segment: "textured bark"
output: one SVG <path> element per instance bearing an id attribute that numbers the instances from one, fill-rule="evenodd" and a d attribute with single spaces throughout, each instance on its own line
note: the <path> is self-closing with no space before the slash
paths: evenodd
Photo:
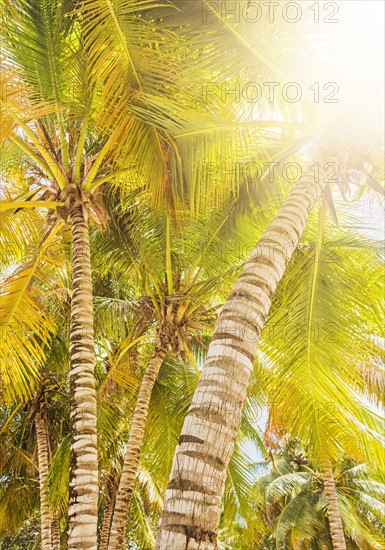
<path id="1" fill-rule="evenodd" d="M 298 183 L 255 247 L 220 314 L 200 379 L 182 429 L 181 436 L 175 452 L 170 478 L 164 501 L 164 508 L 159 527 L 156 550 L 216 550 L 221 501 L 224 488 L 227 467 L 234 449 L 234 442 L 238 433 L 259 337 L 270 308 L 272 297 L 303 232 L 309 215 L 322 191 L 324 183 L 315 183 L 313 175 L 305 175 Z"/>
<path id="2" fill-rule="evenodd" d="M 125 531 L 131 498 L 135 482 L 139 462 L 140 454 L 143 443 L 148 413 L 152 391 L 158 375 L 161 366 L 166 353 L 166 349 L 159 341 L 156 346 L 152 357 L 144 374 L 141 384 L 131 425 L 129 438 L 127 446 L 120 480 L 117 495 L 113 516 L 110 535 L 109 550 L 119 550 L 123 547 Z"/>
<path id="3" fill-rule="evenodd" d="M 97 550 L 98 461 L 97 454 L 96 397 L 94 379 L 94 347 L 92 285 L 88 227 L 81 206 L 77 206 L 71 212 L 72 238 L 72 287 L 70 341 L 70 377 L 71 411 L 70 417 L 71 431 L 71 458 L 69 507 L 68 514 L 68 550 Z"/>
<path id="4" fill-rule="evenodd" d="M 346 545 L 342 521 L 339 508 L 338 499 L 333 470 L 330 461 L 327 461 L 322 464 L 321 469 L 326 500 L 326 506 L 327 510 L 331 536 L 334 550 L 346 550 Z"/>
<path id="5" fill-rule="evenodd" d="M 58 517 L 54 517 L 51 522 L 52 542 L 52 546 L 53 550 L 60 550 L 61 546 L 60 541 L 60 526 Z"/>
<path id="6" fill-rule="evenodd" d="M 113 509 L 113 501 L 108 501 L 105 506 L 103 519 L 103 523 L 100 541 L 99 550 L 108 550 L 108 545 L 110 529 Z"/>
<path id="7" fill-rule="evenodd" d="M 35 423 L 37 439 L 37 449 L 39 473 L 40 499 L 40 511 L 41 533 L 41 546 L 42 550 L 52 550 L 51 520 L 49 506 L 47 500 L 46 481 L 47 483 L 49 456 L 48 450 L 47 431 L 46 422 L 43 412 L 38 412 L 35 417 Z"/>
<path id="8" fill-rule="evenodd" d="M 116 479 L 115 475 L 110 475 L 107 481 L 106 492 L 106 500 L 105 504 L 101 534 L 99 546 L 99 550 L 107 550 L 111 525 L 112 516 L 113 512 L 115 495 L 116 491 Z"/>

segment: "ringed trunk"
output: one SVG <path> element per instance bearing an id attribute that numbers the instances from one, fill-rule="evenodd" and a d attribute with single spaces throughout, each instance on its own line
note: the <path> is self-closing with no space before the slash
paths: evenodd
<path id="1" fill-rule="evenodd" d="M 41 546 L 42 550 L 52 550 L 51 520 L 49 507 L 47 499 L 47 492 L 46 485 L 48 474 L 48 468 L 49 458 L 47 436 L 46 420 L 41 410 L 35 417 L 35 423 L 37 439 L 37 447 L 39 476 L 40 498 L 40 512 L 41 534 Z"/>
<path id="2" fill-rule="evenodd" d="M 221 504 L 227 469 L 238 433 L 259 337 L 265 322 L 275 290 L 301 237 L 309 216 L 322 191 L 324 183 L 315 183 L 309 172 L 302 177 L 262 236 L 235 285 L 219 316 L 198 385 L 184 423 L 175 453 L 159 527 L 156 546 L 156 550 L 216 550 Z"/>
<path id="3" fill-rule="evenodd" d="M 334 476 L 332 466 L 329 460 L 322 464 L 321 469 L 326 500 L 326 506 L 327 510 L 331 536 L 334 550 L 346 550 L 346 544 L 342 521 L 339 508 L 338 499 Z"/>
<path id="4" fill-rule="evenodd" d="M 120 550 L 123 546 L 130 502 L 135 483 L 138 466 L 145 433 L 146 424 L 152 391 L 167 350 L 159 339 L 157 343 L 152 357 L 144 374 L 141 384 L 131 425 L 130 432 L 120 479 L 117 494 L 110 533 L 109 550 Z"/>
<path id="5" fill-rule="evenodd" d="M 60 550 L 61 546 L 60 541 L 60 525 L 59 520 L 57 516 L 56 516 L 52 519 L 51 523 L 52 541 L 52 546 L 53 550 Z"/>
<path id="6" fill-rule="evenodd" d="M 68 516 L 68 550 L 97 550 L 98 488 L 98 468 L 96 414 L 96 396 L 94 378 L 93 300 L 88 226 L 81 205 L 73 208 L 70 214 L 72 230 L 72 288 L 70 338 L 70 377 L 71 411 L 70 416 L 71 438 L 70 489 Z"/>
<path id="7" fill-rule="evenodd" d="M 116 491 L 116 483 L 117 483 L 115 471 L 109 475 L 106 482 L 105 497 L 105 505 L 103 517 L 103 522 L 102 526 L 99 546 L 99 550 L 108 550 L 108 545 L 109 537 L 115 497 Z"/>

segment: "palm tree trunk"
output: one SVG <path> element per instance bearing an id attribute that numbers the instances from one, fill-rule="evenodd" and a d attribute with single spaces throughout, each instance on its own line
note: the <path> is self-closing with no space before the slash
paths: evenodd
<path id="1" fill-rule="evenodd" d="M 147 418 L 152 391 L 167 350 L 159 338 L 152 357 L 144 374 L 141 384 L 131 425 L 130 433 L 123 465 L 122 473 L 119 484 L 111 528 L 110 537 L 109 550 L 120 550 L 123 545 L 130 502 L 135 482 L 139 462 L 140 454 L 143 443 Z"/>
<path id="2" fill-rule="evenodd" d="M 114 507 L 114 502 L 116 490 L 116 476 L 113 472 L 107 479 L 106 488 L 105 506 L 104 510 L 103 521 L 100 540 L 99 546 L 99 550 L 107 550 L 111 525 L 112 516 Z"/>
<path id="3" fill-rule="evenodd" d="M 46 422 L 45 418 L 42 412 L 38 412 L 35 417 L 35 423 L 37 439 L 37 446 L 39 475 L 40 497 L 40 511 L 41 533 L 41 546 L 42 550 L 52 550 L 51 527 L 51 520 L 49 506 L 47 500 L 47 494 L 46 485 L 48 474 L 48 448 Z"/>
<path id="4" fill-rule="evenodd" d="M 259 337 L 267 316 L 275 290 L 301 237 L 309 216 L 322 191 L 324 182 L 315 183 L 312 175 L 308 174 L 302 177 L 254 249 L 219 316 L 214 334 L 195 394 L 185 420 L 175 453 L 159 527 L 156 546 L 156 550 L 183 549 L 216 550 L 221 501 L 226 477 L 226 472 L 238 433 Z"/>
<path id="5" fill-rule="evenodd" d="M 99 550 L 107 550 L 108 548 L 109 535 L 110 531 L 112 515 L 113 511 L 113 501 L 109 499 L 105 506 L 103 519 L 103 523 L 100 541 Z"/>
<path id="6" fill-rule="evenodd" d="M 94 379 L 94 344 L 93 321 L 93 301 L 88 227 L 84 217 L 82 206 L 76 206 L 71 210 L 72 240 L 72 287 L 70 341 L 70 377 L 71 411 L 70 417 L 71 433 L 71 454 L 70 491 L 68 517 L 68 550 L 97 550 L 98 487 L 98 467 L 96 417 L 96 397 Z"/>
<path id="7" fill-rule="evenodd" d="M 339 508 L 338 499 L 335 482 L 332 466 L 329 460 L 322 464 L 321 469 L 326 500 L 326 505 L 328 516 L 332 541 L 334 550 L 346 550 L 346 545 L 342 521 Z"/>
<path id="8" fill-rule="evenodd" d="M 52 519 L 51 523 L 52 541 L 52 546 L 53 550 L 60 550 L 61 545 L 60 542 L 60 527 L 59 520 L 57 516 L 56 516 Z"/>

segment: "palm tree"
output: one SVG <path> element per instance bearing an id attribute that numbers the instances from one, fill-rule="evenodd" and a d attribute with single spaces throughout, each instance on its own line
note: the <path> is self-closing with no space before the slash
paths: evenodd
<path id="1" fill-rule="evenodd" d="M 255 221 L 247 218 L 233 227 L 234 206 L 230 203 L 224 212 L 212 212 L 208 218 L 191 221 L 179 211 L 178 218 L 184 228 L 183 232 L 169 226 L 170 240 L 166 239 L 164 229 L 167 224 L 167 215 L 152 212 L 147 202 L 136 193 L 132 198 L 128 197 L 123 209 L 119 198 L 119 216 L 114 216 L 107 234 L 95 231 L 91 241 L 94 249 L 96 279 L 94 300 L 96 304 L 96 336 L 99 346 L 105 346 L 106 337 L 118 346 L 116 367 L 123 362 L 128 351 L 132 351 L 136 340 L 140 341 L 144 332 L 153 332 L 154 327 L 171 323 L 171 310 L 163 305 L 168 299 L 163 277 L 168 267 L 172 267 L 174 293 L 169 302 L 174 306 L 179 303 L 177 313 L 183 306 L 182 322 L 191 309 L 190 320 L 186 326 L 178 323 L 170 335 L 174 350 L 185 360 L 188 355 L 193 362 L 189 342 L 190 338 L 197 328 L 196 321 L 212 324 L 214 317 L 214 310 L 210 313 L 211 303 L 218 294 L 222 297 L 233 278 L 242 257 L 240 238 L 247 244 L 247 236 Z M 112 396 L 102 394 L 106 391 L 108 395 L 109 380 L 121 384 L 127 389 L 127 375 L 116 369 L 115 360 L 106 380 L 98 384 L 98 429 L 100 440 L 99 456 L 101 471 L 105 471 L 104 464 L 104 455 L 110 435 L 106 438 L 105 433 L 116 430 L 120 420 L 128 412 L 122 412 L 122 396 L 116 393 L 117 407 L 112 416 L 106 407 Z M 62 518 L 67 500 L 65 486 L 68 481 L 66 466 L 70 462 L 66 454 L 68 447 L 68 438 L 64 437 L 53 459 L 52 470 L 49 475 L 49 499 L 52 510 Z M 102 295 L 116 284 L 109 279 L 114 272 L 122 287 L 126 286 L 133 295 L 129 301 L 109 299 Z M 143 292 L 151 294 L 146 298 L 134 298 L 138 291 L 134 273 L 142 272 L 138 281 Z M 225 264 L 218 246 L 225 234 L 228 246 Z M 109 532 L 108 505 L 103 523 L 103 533 Z M 121 317 L 126 325 L 129 317 L 134 317 L 129 327 L 121 328 L 117 322 Z M 153 310 L 147 322 L 144 314 L 152 303 Z M 209 312 L 205 311 L 199 303 L 208 302 Z M 105 286 L 98 278 L 104 275 L 106 282 Z M 172 266 L 166 260 L 172 254 Z M 63 288 L 64 296 L 69 295 L 69 291 Z M 142 224 L 137 223 L 138 216 L 142 219 Z M 131 215 L 121 214 L 127 210 Z M 187 402 L 182 397 L 184 408 Z M 176 301 L 179 295 L 182 303 Z M 185 254 L 179 254 L 185 248 Z M 163 311 L 158 317 L 158 310 Z M 105 431 L 103 425 L 109 426 Z"/>
<path id="2" fill-rule="evenodd" d="M 322 190 L 322 184 L 316 184 L 308 174 L 297 185 L 259 241 L 220 314 L 194 399 L 185 420 L 170 477 L 169 487 L 166 493 L 164 510 L 159 530 L 157 548 L 188 547 L 189 539 L 205 544 L 205 548 L 215 548 L 219 521 L 220 499 L 222 494 L 226 471 L 239 427 L 258 339 L 269 309 L 272 296 L 292 254 L 290 248 L 297 245 L 309 215 Z M 269 257 L 272 243 L 277 251 L 273 262 Z M 196 472 L 201 472 L 198 479 Z"/>
<path id="3" fill-rule="evenodd" d="M 20 522 L 24 522 L 35 512 L 34 501 L 34 495 L 38 496 L 39 507 L 41 547 L 48 550 L 60 550 L 60 528 L 58 524 L 58 519 L 52 508 L 48 494 L 48 475 L 53 452 L 59 435 L 57 431 L 57 421 L 54 417 L 55 413 L 60 417 L 61 405 L 57 382 L 50 378 L 48 368 L 33 400 L 23 407 L 19 405 L 10 410 L 1 430 L 3 439 L 4 459 L 2 466 L 2 485 L 1 498 L 3 507 L 10 498 L 12 503 L 11 509 Z M 13 492 L 16 487 L 17 479 L 24 480 L 25 486 L 24 494 L 19 487 L 20 497 L 16 498 Z M 33 468 L 33 472 L 26 472 L 24 468 L 28 461 Z M 33 479 L 36 474 L 37 484 L 28 483 L 28 478 Z M 7 516 L 2 510 L 2 522 L 7 520 Z M 11 529 L 14 530 L 13 524 L 8 522 Z M 30 491 L 29 496 L 25 491 Z M 23 457 L 22 463 L 19 457 Z"/>
<path id="4" fill-rule="evenodd" d="M 238 431 L 260 333 L 265 323 L 274 293 L 299 242 L 310 214 L 326 185 L 323 177 L 317 182 L 308 172 L 298 183 L 262 236 L 246 264 L 218 318 L 215 331 L 196 392 L 183 426 L 181 437 L 175 453 L 175 457 L 165 498 L 165 505 L 158 536 L 157 548 L 182 547 L 199 543 L 202 548 L 216 548 L 216 540 L 219 521 L 220 500 L 222 495 L 227 467 Z"/>
<path id="5" fill-rule="evenodd" d="M 136 477 L 140 454 L 143 443 L 145 432 L 145 428 L 152 391 L 161 366 L 167 351 L 167 346 L 164 335 L 160 334 L 154 349 L 152 357 L 147 367 L 142 380 L 131 425 L 130 435 L 128 441 L 127 448 L 118 490 L 114 511 L 111 518 L 110 528 L 111 532 L 109 539 L 111 548 L 117 548 L 122 547 L 126 525 L 129 506 Z"/>
<path id="6" fill-rule="evenodd" d="M 286 436 L 280 440 L 281 447 L 276 447 L 273 452 L 274 456 L 268 472 L 260 477 L 255 484 L 257 513 L 268 526 L 263 545 L 270 539 L 274 539 L 276 548 L 336 548 L 331 524 L 327 520 L 327 490 L 321 472 L 314 467 L 296 440 L 289 440 Z M 384 525 L 379 512 L 383 502 L 383 479 L 379 472 L 364 464 L 356 464 L 354 460 L 345 457 L 332 467 L 333 477 L 335 481 L 337 497 L 342 514 L 348 548 L 357 548 L 364 547 L 378 549 L 382 546 L 384 534 Z"/>

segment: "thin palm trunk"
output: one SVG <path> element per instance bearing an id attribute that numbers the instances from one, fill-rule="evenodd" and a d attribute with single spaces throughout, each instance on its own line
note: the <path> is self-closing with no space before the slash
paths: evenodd
<path id="1" fill-rule="evenodd" d="M 117 480 L 116 470 L 112 470 L 109 475 L 106 482 L 105 497 L 105 504 L 101 534 L 99 546 L 99 550 L 107 550 L 110 532 L 115 499 L 116 496 L 118 479 Z"/>
<path id="2" fill-rule="evenodd" d="M 111 501 L 106 504 L 104 512 L 102 532 L 101 535 L 99 550 L 107 550 L 108 548 L 109 535 L 110 531 L 112 517 L 113 511 L 113 502 Z"/>
<path id="3" fill-rule="evenodd" d="M 42 550 L 52 550 L 51 520 L 49 507 L 47 499 L 47 492 L 46 485 L 48 474 L 48 464 L 49 460 L 47 436 L 46 420 L 42 412 L 38 412 L 35 417 L 35 423 L 37 439 L 37 446 L 39 475 L 40 497 L 40 511 L 41 533 L 41 546 Z"/>
<path id="4" fill-rule="evenodd" d="M 53 550 L 60 550 L 61 545 L 60 542 L 60 527 L 59 520 L 57 516 L 56 516 L 52 519 L 51 523 L 52 541 L 52 546 Z"/>
<path id="5" fill-rule="evenodd" d="M 110 529 L 113 510 L 113 502 L 112 501 L 108 502 L 107 501 L 104 511 L 102 531 L 100 541 L 99 550 L 107 550 L 108 548 L 109 535 Z"/>
<path id="6" fill-rule="evenodd" d="M 324 183 L 315 183 L 313 176 L 305 175 L 300 180 L 254 249 L 219 316 L 215 331 L 194 397 L 185 420 L 175 454 L 164 502 L 164 508 L 159 527 L 156 550 L 193 550 L 216 550 L 221 504 L 227 469 L 238 433 L 259 337 L 267 316 L 275 290 L 301 237 L 309 216 L 321 193 Z"/>
<path id="7" fill-rule="evenodd" d="M 326 500 L 326 505 L 328 516 L 331 536 L 334 550 L 346 550 L 346 545 L 342 521 L 339 508 L 338 499 L 333 470 L 330 461 L 325 461 L 321 468 L 321 469 Z"/>
<path id="8" fill-rule="evenodd" d="M 124 460 L 122 472 L 119 484 L 112 522 L 110 535 L 109 550 L 120 550 L 124 542 L 125 531 L 131 498 L 135 482 L 139 462 L 140 454 L 143 443 L 148 413 L 152 391 L 165 356 L 166 352 L 166 348 L 159 339 L 154 351 L 153 355 L 144 374 L 141 384 L 131 425 L 130 433 Z"/>
<path id="9" fill-rule="evenodd" d="M 89 236 L 88 227 L 84 217 L 82 206 L 75 206 L 71 212 L 72 238 L 72 286 L 70 344 L 70 376 L 71 410 L 70 420 L 71 426 L 71 453 L 70 492 L 68 516 L 68 550 L 97 550 L 98 487 L 98 467 L 96 417 L 96 398 L 94 378 L 94 344 L 93 321 L 93 304 Z"/>

